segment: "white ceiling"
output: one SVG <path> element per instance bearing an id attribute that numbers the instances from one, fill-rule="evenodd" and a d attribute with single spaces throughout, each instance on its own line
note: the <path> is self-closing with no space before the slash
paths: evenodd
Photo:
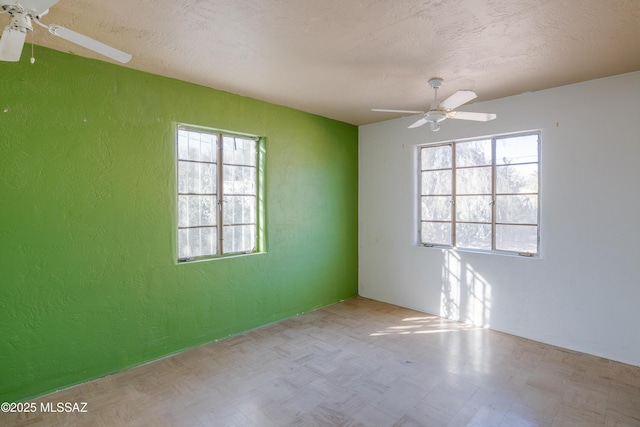
<path id="1" fill-rule="evenodd" d="M 135 0 L 60 0 L 42 20 L 48 24 L 60 24 L 132 54 L 133 58 L 127 67 L 248 96 L 358 125 L 394 118 L 399 115 L 370 112 L 371 108 L 424 110 L 433 96 L 426 80 L 438 76 L 446 80 L 439 94 L 441 99 L 460 89 L 475 89 L 481 101 L 623 73 L 640 70 L 640 0 Z M 94 58 L 103 58 L 35 27 L 35 44 Z M 0 14 L 2 27 L 9 18 Z"/>

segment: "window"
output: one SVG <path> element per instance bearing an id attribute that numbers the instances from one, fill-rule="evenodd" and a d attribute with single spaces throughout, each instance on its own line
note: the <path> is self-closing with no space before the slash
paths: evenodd
<path id="1" fill-rule="evenodd" d="M 511 252 L 526 256 L 533 256 L 539 254 L 539 160 L 540 132 L 534 132 L 463 141 L 457 141 L 419 147 L 420 201 L 419 243 L 425 246 L 446 246 L 485 251 Z"/>
<path id="2" fill-rule="evenodd" d="M 261 238 L 258 227 L 261 222 L 261 189 L 264 154 L 262 139 L 188 127 L 180 125 L 177 131 L 177 167 L 178 227 L 177 236 L 179 262 L 227 255 L 257 252 Z"/>

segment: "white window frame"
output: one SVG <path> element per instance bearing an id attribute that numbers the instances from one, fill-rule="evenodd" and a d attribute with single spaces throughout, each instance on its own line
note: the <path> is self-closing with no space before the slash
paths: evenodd
<path id="1" fill-rule="evenodd" d="M 505 254 L 529 257 L 540 257 L 540 200 L 541 132 L 537 130 L 524 132 L 495 135 L 491 136 L 457 140 L 419 145 L 417 149 L 417 197 L 417 245 L 425 247 L 452 248 L 463 251 Z M 491 249 L 470 248 L 458 246 L 456 237 L 456 225 L 462 223 L 474 223 L 469 221 L 457 220 L 456 197 L 462 195 L 456 192 L 456 171 L 470 167 L 456 167 L 456 144 L 491 140 L 491 164 L 485 166 L 491 166 Z M 526 136 L 537 136 L 537 161 L 513 164 L 522 165 L 533 164 L 537 165 L 537 192 L 525 193 L 496 193 L 496 169 L 505 165 L 496 163 L 496 144 L 498 140 Z M 445 171 L 450 169 L 452 175 L 451 179 L 452 185 L 451 193 L 442 196 L 450 196 L 451 212 L 451 219 L 439 221 L 435 220 L 424 220 L 422 216 L 422 172 L 438 171 L 439 169 L 422 169 L 422 152 L 424 148 L 438 147 L 439 146 L 451 146 L 451 168 L 440 169 Z M 537 202 L 536 223 L 501 223 L 496 220 L 496 197 L 505 195 L 535 195 Z M 501 225 L 520 225 L 537 227 L 536 244 L 536 252 L 531 252 L 503 250 L 496 249 L 496 228 Z M 451 230 L 451 244 L 423 242 L 422 229 L 424 223 L 435 223 L 450 224 Z M 477 224 L 490 224 L 482 222 Z"/>
<path id="2" fill-rule="evenodd" d="M 231 132 L 185 124 L 177 124 L 175 142 L 176 158 L 176 255 L 178 263 L 182 263 L 233 256 L 264 252 L 264 170 L 265 158 L 264 139 L 257 136 Z M 238 166 L 255 169 L 255 194 L 244 193 L 240 196 L 255 196 L 254 222 L 243 222 L 225 223 L 223 205 L 228 202 L 228 197 L 239 196 L 225 190 L 224 176 L 225 166 L 230 167 Z M 189 226 L 181 225 L 179 201 L 181 196 L 191 196 L 189 195 L 215 196 L 215 225 L 202 225 Z M 179 174 L 181 162 L 215 165 L 216 170 L 212 177 L 215 181 L 215 193 L 193 193 L 180 191 Z M 180 157 L 178 142 L 180 131 L 184 131 L 210 135 L 214 139 L 216 155 L 214 161 L 193 160 Z M 216 253 L 202 253 L 186 257 L 180 255 L 180 231 L 191 228 L 208 228 L 216 230 Z M 224 161 L 224 138 L 236 138 L 242 140 L 253 140 L 256 144 L 256 152 L 255 165 L 229 163 Z M 255 243 L 251 249 L 224 252 L 224 228 L 231 226 L 254 226 Z"/>

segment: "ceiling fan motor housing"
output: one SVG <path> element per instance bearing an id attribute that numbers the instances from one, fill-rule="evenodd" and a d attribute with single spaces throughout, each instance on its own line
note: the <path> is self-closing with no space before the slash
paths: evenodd
<path id="1" fill-rule="evenodd" d="M 31 22 L 31 18 L 27 14 L 8 11 L 12 16 L 12 20 L 10 25 L 10 29 L 19 31 L 25 33 L 33 31 L 33 28 Z"/>
<path id="2" fill-rule="evenodd" d="M 428 123 L 438 123 L 446 119 L 447 117 L 447 113 L 443 111 L 439 110 L 432 110 L 425 113 L 425 118 Z"/>

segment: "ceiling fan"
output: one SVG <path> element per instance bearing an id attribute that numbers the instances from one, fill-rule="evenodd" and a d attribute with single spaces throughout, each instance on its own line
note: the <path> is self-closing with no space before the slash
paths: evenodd
<path id="1" fill-rule="evenodd" d="M 45 25 L 39 19 L 47 14 L 50 8 L 60 0 L 0 0 L 0 14 L 8 14 L 12 16 L 10 25 L 5 28 L 0 41 L 0 61 L 15 62 L 19 61 L 27 33 L 33 32 L 32 21 L 49 30 L 50 33 L 125 64 L 131 59 L 131 55 L 71 30 L 57 25 Z"/>
<path id="2" fill-rule="evenodd" d="M 475 92 L 470 90 L 460 90 L 438 104 L 437 93 L 438 89 L 442 86 L 443 79 L 439 78 L 432 78 L 428 82 L 435 92 L 433 101 L 429 111 L 400 110 L 384 109 L 372 109 L 372 111 L 414 114 L 423 114 L 423 117 L 408 127 L 415 128 L 423 125 L 429 123 L 432 131 L 438 131 L 440 128 L 440 122 L 448 118 L 486 122 L 497 118 L 496 114 L 490 113 L 486 113 L 455 111 L 456 108 L 478 97 Z"/>

